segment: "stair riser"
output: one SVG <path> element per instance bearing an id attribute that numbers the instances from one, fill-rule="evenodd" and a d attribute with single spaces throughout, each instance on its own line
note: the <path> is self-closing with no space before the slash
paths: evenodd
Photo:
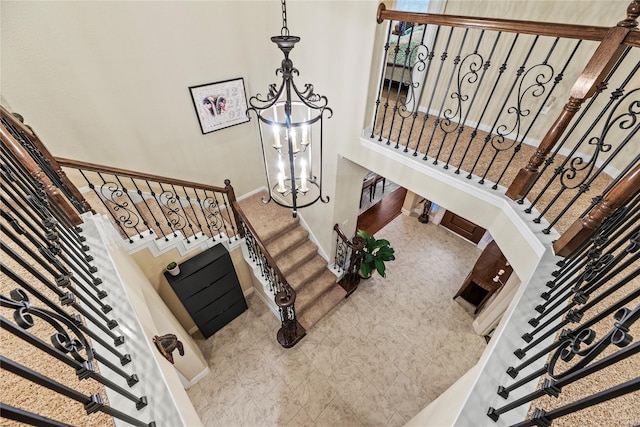
<path id="1" fill-rule="evenodd" d="M 289 241 L 287 236 L 287 242 L 281 242 L 275 245 L 275 241 L 270 244 L 266 244 L 266 250 L 270 253 L 272 257 L 276 259 L 280 257 L 292 248 L 296 248 L 299 247 L 309 240 L 308 235 L 305 230 L 304 234 L 299 232 L 292 238 L 293 240 Z"/>
<path id="2" fill-rule="evenodd" d="M 286 278 L 288 276 L 296 270 L 302 267 L 307 263 L 315 256 L 317 256 L 317 250 L 312 252 L 308 250 L 297 254 L 296 258 L 289 256 L 284 260 L 282 256 L 280 259 L 275 259 L 278 266 Z"/>

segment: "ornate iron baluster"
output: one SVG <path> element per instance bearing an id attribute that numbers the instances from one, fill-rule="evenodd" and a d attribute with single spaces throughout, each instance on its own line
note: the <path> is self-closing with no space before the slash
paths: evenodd
<path id="1" fill-rule="evenodd" d="M 456 113 L 454 113 L 449 109 L 443 113 L 444 108 L 447 98 L 446 96 L 449 92 L 455 75 L 459 75 L 461 67 L 461 54 L 470 29 L 466 28 L 459 46 L 458 51 L 453 61 L 453 68 L 451 71 L 445 92 L 436 118 L 434 124 L 429 142 L 426 149 L 425 156 L 429 152 L 435 136 L 436 131 L 439 127 L 445 134 L 442 141 L 440 142 L 438 151 L 434 157 L 434 165 L 438 165 L 438 159 L 445 141 L 447 133 L 446 127 L 451 126 L 451 119 L 455 117 L 457 112 L 462 110 L 461 101 L 466 100 L 465 97 L 460 91 L 452 93 L 451 97 L 457 100 L 457 104 Z"/>
<path id="2" fill-rule="evenodd" d="M 630 46 L 624 52 L 603 81 L 597 85 L 594 95 L 589 100 L 569 129 L 565 134 L 549 158 L 545 160 L 544 165 L 540 172 L 540 176 L 553 164 L 560 151 L 566 144 L 569 139 L 581 124 L 583 120 L 599 97 L 608 86 L 609 82 L 631 50 Z M 600 119 L 617 98 L 612 96 L 607 105 L 602 110 L 595 120 L 590 120 L 590 123 L 585 123 L 586 130 L 583 135 L 574 146 L 566 157 L 565 162 L 572 158 L 589 133 L 595 128 Z M 541 190 L 539 195 L 532 201 L 530 206 L 524 211 L 530 214 L 532 209 L 537 203 L 549 187 L 555 178 L 561 171 L 556 169 L 553 176 Z M 525 199 L 529 194 L 534 185 L 540 180 L 539 176 L 533 183 L 533 184 L 516 202 L 523 205 Z"/>
<path id="3" fill-rule="evenodd" d="M 506 70 L 507 70 L 508 62 L 513 52 L 520 34 L 516 33 L 513 38 L 511 44 L 503 62 L 498 71 L 498 75 L 495 80 L 492 88 L 488 97 L 488 99 L 492 99 Z M 489 102 L 486 102 L 476 125 L 470 135 L 469 140 L 455 172 L 457 174 L 459 174 L 463 163 L 478 133 L 478 130 L 489 108 Z M 496 47 L 500 37 L 497 37 L 492 48 L 492 52 Z M 470 179 L 472 178 L 470 171 L 465 178 Z"/>
<path id="4" fill-rule="evenodd" d="M 440 57 L 440 63 L 436 77 L 427 109 L 420 134 L 422 136 L 423 131 L 427 121 L 428 116 L 431 111 L 431 105 L 435 98 L 436 91 L 439 85 L 439 83 L 446 60 L 448 57 L 448 51 L 452 38 L 454 30 L 454 27 L 450 27 L 449 33 L 445 44 L 443 52 Z M 422 160 L 428 160 L 428 152 L 431 144 L 430 140 L 425 152 Z M 436 127 L 440 118 L 436 117 L 434 127 Z"/>
<path id="5" fill-rule="evenodd" d="M 521 116 L 529 114 L 529 110 L 524 110 L 519 107 L 511 107 L 507 109 L 507 113 L 511 114 L 515 114 L 515 123 L 509 131 L 507 124 L 498 125 L 501 116 L 505 110 L 514 90 L 519 82 L 522 84 L 521 76 L 527 71 L 526 66 L 539 39 L 539 36 L 535 36 L 521 65 L 516 72 L 514 79 L 510 88 L 507 93 L 489 132 L 485 138 L 484 143 L 475 161 L 473 166 L 469 172 L 469 177 L 472 176 L 483 154 L 489 143 L 496 150 L 500 150 L 495 146 L 504 142 L 505 136 L 509 135 L 515 130 L 519 131 Z M 481 178 L 479 183 L 483 184 L 485 179 Z M 493 159 L 487 168 L 490 169 Z M 494 134 L 497 128 L 497 135 Z"/>
<path id="6" fill-rule="evenodd" d="M 133 178 L 129 178 L 135 189 L 138 195 L 144 204 L 152 219 L 157 228 L 165 239 L 167 241 L 167 237 L 162 229 L 159 222 L 148 203 L 142 191 L 138 186 L 136 182 Z M 158 234 L 151 228 L 149 228 L 149 234 Z M 148 228 L 148 224 L 145 220 L 145 224 Z M 140 215 L 143 217 L 145 215 Z"/>
<path id="7" fill-rule="evenodd" d="M 433 42 L 430 50 L 428 49 L 426 55 L 421 55 L 421 52 L 418 53 L 417 58 L 420 61 L 417 66 L 419 69 L 424 66 L 424 61 L 427 61 L 425 76 L 423 80 L 423 89 L 420 94 L 424 94 L 424 87 L 426 84 L 429 77 L 429 73 L 435 53 L 435 48 L 438 42 L 438 37 L 440 33 L 441 27 L 437 26 Z M 416 140 L 416 146 L 412 155 L 417 157 L 420 145 L 427 121 L 430 114 L 430 106 L 433 99 L 433 93 L 430 99 L 429 106 L 423 115 L 423 119 L 419 134 Z M 408 142 L 405 148 L 408 152 Z"/>
<path id="8" fill-rule="evenodd" d="M 552 85 L 547 92 L 545 84 L 550 83 L 550 77 L 545 82 L 546 77 L 540 72 L 536 77 L 536 83 L 525 90 L 523 94 L 518 96 L 519 103 L 526 93 L 531 89 L 531 95 L 534 97 L 541 97 L 546 90 L 547 94 L 543 101 L 539 105 L 536 114 L 531 120 L 527 129 L 523 134 L 519 141 L 515 138 L 516 145 L 508 161 L 505 165 L 500 175 L 496 180 L 494 184 L 491 188 L 497 190 L 498 186 L 511 164 L 517 154 L 521 149 L 522 144 L 530 132 L 548 101 L 559 83 L 563 80 L 564 74 L 579 48 L 583 40 L 579 40 L 568 57 L 562 69 L 553 80 Z M 547 62 L 553 51 L 559 39 L 556 39 L 553 46 L 550 50 L 547 57 L 542 65 L 550 67 Z M 553 67 L 551 67 L 551 76 L 553 73 Z M 529 69 L 528 73 L 536 67 Z M 486 179 L 487 170 L 484 176 Z M 523 81 L 527 77 L 523 76 Z M 498 156 L 496 151 L 494 156 Z"/>
<path id="9" fill-rule="evenodd" d="M 373 122 L 370 138 L 373 139 L 375 135 L 374 136 L 378 115 L 379 107 L 381 103 L 381 98 L 384 86 L 386 70 L 386 67 L 383 66 L 380 78 L 380 83 L 378 88 L 378 92 L 376 97 Z M 387 32 L 386 42 L 384 48 L 384 58 L 388 58 L 388 51 L 390 46 L 389 42 L 391 34 L 391 24 L 389 24 Z M 384 127 L 384 117 L 383 117 L 382 123 L 382 127 Z M 379 141 L 381 141 L 382 129 L 380 132 L 380 137 Z M 386 105 L 385 110 L 384 116 L 386 115 Z M 389 93 L 387 90 L 387 94 Z M 387 100 L 388 103 L 388 97 Z"/>
<path id="10" fill-rule="evenodd" d="M 457 135 L 443 168 L 448 169 L 452 157 L 456 149 L 460 137 L 464 131 L 470 111 L 472 110 L 476 97 L 481 86 L 487 71 L 490 67 L 492 58 L 497 44 L 502 33 L 497 33 L 496 39 L 486 60 L 478 52 L 486 31 L 482 30 L 478 38 L 474 51 L 462 60 L 458 71 L 457 86 L 457 92 L 451 94 L 452 97 L 457 100 L 457 107 L 455 113 L 449 109 L 445 111 L 445 118 L 450 121 L 455 121 L 457 125 L 452 129 L 449 130 L 442 128 L 445 133 L 442 140 L 441 149 L 444 145 L 447 136 L 457 130 Z M 471 85 L 477 83 L 463 117 L 463 102 L 468 100 L 469 96 L 463 93 L 463 85 L 465 82 Z M 468 64 L 468 71 L 461 75 L 460 71 L 467 62 Z M 481 68 L 480 76 L 477 75 Z M 439 158 L 440 150 L 437 156 Z M 454 119 L 459 116 L 458 120 Z"/>
<path id="11" fill-rule="evenodd" d="M 162 192 L 158 196 L 158 202 L 166 216 L 169 222 L 169 225 L 174 232 L 174 236 L 177 236 L 176 231 L 181 230 L 188 243 L 190 242 L 184 231 L 186 224 L 186 220 L 184 215 L 180 214 L 181 210 L 181 207 L 171 207 L 177 204 L 179 205 L 179 200 L 174 192 L 164 189 L 162 183 L 158 183 Z"/>
<path id="12" fill-rule="evenodd" d="M 398 137 L 394 148 L 398 149 L 400 145 L 400 141 L 406 118 L 411 117 L 411 112 L 406 107 L 411 97 L 414 101 L 416 105 L 415 110 L 417 113 L 417 103 L 415 99 L 414 84 L 412 80 L 412 68 L 411 63 L 414 57 L 419 53 L 418 49 L 423 46 L 425 34 L 423 31 L 421 42 L 413 47 L 411 47 L 414 33 L 413 29 L 409 35 L 407 46 L 404 51 L 404 58 L 400 80 L 396 94 L 396 98 L 392 118 L 391 127 L 389 131 L 389 136 L 392 133 L 396 116 L 400 116 L 400 126 L 398 132 Z M 408 73 L 408 79 L 405 80 L 405 73 Z M 407 93 L 403 93 L 406 88 Z M 411 128 L 414 127 L 412 123 Z"/>
<path id="13" fill-rule="evenodd" d="M 542 231 L 548 234 L 551 229 L 566 212 L 568 208 L 572 205 L 589 189 L 591 185 L 607 166 L 633 139 L 640 129 L 638 117 L 640 113 L 640 88 L 633 89 L 623 96 L 625 86 L 636 74 L 640 68 L 640 62 L 627 77 L 621 87 L 612 94 L 611 100 L 607 106 L 608 114 L 603 124 L 598 136 L 592 136 L 588 142 L 588 147 L 593 147 L 593 154 L 586 162 L 582 156 L 569 157 L 556 170 L 545 189 L 549 188 L 550 183 L 557 178 L 561 188 L 533 222 L 539 223 L 542 217 L 558 200 L 563 193 L 568 190 L 577 190 L 573 197 L 557 216 L 551 220 L 549 226 Z M 612 145 L 606 142 L 606 138 L 612 128 L 617 125 L 619 129 L 629 131 L 612 152 Z M 599 155 L 609 152 L 611 152 L 600 166 L 596 167 Z M 640 155 L 626 167 L 628 168 L 640 160 Z M 587 138 L 588 132 L 580 139 L 580 145 Z M 594 125 L 602 118 L 607 110 L 603 111 Z M 622 104 L 622 113 L 616 112 Z M 530 211 L 533 204 L 527 209 Z M 539 200 L 541 193 L 535 202 Z"/>
<path id="14" fill-rule="evenodd" d="M 422 35 L 420 43 L 414 47 L 410 56 L 413 65 L 411 66 L 410 79 L 407 83 L 407 94 L 404 106 L 413 105 L 411 109 L 407 108 L 407 112 L 411 112 L 410 116 L 412 116 L 410 127 L 406 137 L 404 152 L 408 152 L 411 136 L 419 116 L 419 105 L 427 78 L 428 78 L 431 61 L 433 57 L 431 53 L 437 39 L 437 33 L 439 27 L 436 28 L 436 35 L 433 40 L 426 40 L 426 36 L 430 27 L 424 25 L 422 28 Z M 402 127 L 398 137 L 398 142 L 401 143 Z M 418 81 L 414 81 L 414 76 L 420 77 Z M 414 25 L 412 32 L 415 31 L 416 25 Z M 402 116 L 404 121 L 408 117 Z M 426 43 L 430 44 L 428 47 Z"/>

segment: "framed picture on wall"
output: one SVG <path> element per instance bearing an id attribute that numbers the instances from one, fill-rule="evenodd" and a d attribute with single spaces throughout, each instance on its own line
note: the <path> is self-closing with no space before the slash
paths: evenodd
<path id="1" fill-rule="evenodd" d="M 239 124 L 248 122 L 249 118 L 246 113 L 247 108 L 247 104 L 243 78 L 239 78 L 229 80 L 189 87 L 192 99 L 202 132 L 204 134 Z"/>

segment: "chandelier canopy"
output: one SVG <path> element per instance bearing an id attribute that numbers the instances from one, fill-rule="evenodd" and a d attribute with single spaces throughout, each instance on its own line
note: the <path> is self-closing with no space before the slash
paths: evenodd
<path id="1" fill-rule="evenodd" d="M 297 210 L 311 205 L 319 201 L 327 204 L 329 197 L 322 194 L 322 162 L 323 119 L 332 117 L 332 110 L 327 107 L 328 98 L 315 93 L 312 84 L 305 84 L 301 91 L 294 82 L 294 76 L 299 76 L 299 71 L 294 67 L 289 54 L 301 37 L 289 35 L 286 18 L 286 1 L 282 0 L 282 10 L 283 24 L 280 35 L 270 38 L 285 55 L 280 68 L 276 69 L 276 74 L 283 78 L 279 86 L 275 83 L 269 85 L 267 96 L 258 94 L 250 98 L 247 114 L 252 110 L 258 119 L 259 129 L 269 196 L 263 202 L 267 203 L 272 200 L 279 205 L 292 209 L 293 216 L 297 217 Z"/>

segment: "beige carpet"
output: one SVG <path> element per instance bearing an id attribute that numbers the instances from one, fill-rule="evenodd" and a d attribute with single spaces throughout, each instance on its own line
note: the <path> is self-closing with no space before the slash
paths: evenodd
<path id="1" fill-rule="evenodd" d="M 101 413 L 87 416 L 82 404 L 61 395 L 5 370 L 0 370 L 0 389 L 2 393 L 2 402 L 23 409 L 73 425 L 84 426 L 114 426 L 111 416 Z M 74 369 L 28 344 L 23 340 L 2 329 L 0 335 L 2 355 L 86 395 L 99 393 L 108 405 L 108 400 L 102 385 L 92 379 L 78 380 Z M 59 297 L 25 269 L 2 251 L 2 263 L 31 284 L 53 302 L 58 303 Z M 57 331 L 44 320 L 34 317 L 34 326 L 27 331 L 49 344 L 50 337 Z M 53 277 L 43 269 L 6 236 L 2 237 L 3 242 L 41 271 L 49 280 L 54 281 Z M 20 286 L 3 273 L 0 277 L 0 294 L 8 297 L 11 290 Z M 1 315 L 13 322 L 14 309 L 0 307 Z M 38 308 L 49 309 L 46 305 L 30 294 L 30 304 Z M 0 425 L 25 425 L 2 418 Z M 37 253 L 37 249 L 25 238 L 20 239 Z M 78 314 L 72 307 L 68 306 L 63 309 L 70 314 Z M 1 224 L 13 232 L 12 228 L 2 219 Z M 99 369 L 99 363 L 94 361 L 95 366 Z"/>
<path id="2" fill-rule="evenodd" d="M 441 167 L 448 165 L 448 170 L 453 174 L 459 167 L 461 176 L 466 176 L 471 172 L 476 180 L 483 177 L 488 188 L 497 183 L 508 188 L 521 168 L 525 167 L 537 148 L 523 143 L 512 160 L 515 143 L 508 139 L 499 140 L 494 133 L 486 143 L 487 133 L 480 130 L 473 136 L 473 127 L 468 126 L 459 134 L 455 123 L 435 126 L 435 117 L 431 116 L 424 122 L 425 113 L 418 113 L 413 126 L 413 115 L 403 122 L 399 113 L 393 114 L 393 106 L 389 107 L 386 114 L 382 106 L 386 100 L 384 93 L 375 128 L 375 140 L 390 141 L 389 149 L 394 149 L 399 141 L 399 152 L 407 149 L 409 153 L 414 153 L 418 144 L 416 161 L 433 163 L 436 156 Z M 555 161 L 545 172 L 527 196 L 529 203 L 523 204 L 526 208 L 540 195 L 540 200 L 536 202 L 535 207 L 549 222 L 557 220 L 555 227 L 560 233 L 564 232 L 585 210 L 590 204 L 593 197 L 600 195 L 613 179 L 602 172 L 590 186 L 587 192 L 573 202 L 567 213 L 562 214 L 562 210 L 568 205 L 576 194 L 576 189 L 569 189 L 559 192 L 561 187 L 557 179 L 551 183 L 548 190 L 543 191 L 554 171 L 567 157 L 558 154 Z M 567 186 L 577 186 L 587 171 L 578 171 L 575 178 L 567 182 Z M 395 99 L 395 91 L 391 91 L 390 102 Z M 422 160 L 427 151 L 428 160 Z M 554 200 L 555 194 L 560 195 Z"/>

